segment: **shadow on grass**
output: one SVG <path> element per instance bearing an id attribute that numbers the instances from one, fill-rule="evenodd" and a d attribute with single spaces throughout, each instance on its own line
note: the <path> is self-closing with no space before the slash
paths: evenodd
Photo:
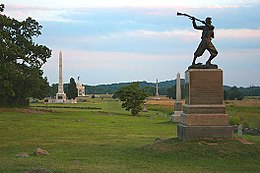
<path id="1" fill-rule="evenodd" d="M 115 112 L 101 111 L 90 111 L 96 113 L 97 115 L 110 116 L 122 115 L 127 116 L 133 116 L 127 113 L 120 113 L 122 112 L 118 113 L 120 112 Z"/>
<path id="2" fill-rule="evenodd" d="M 259 159 L 260 157 L 255 155 L 260 154 L 260 145 L 256 143 L 250 143 L 253 145 L 247 145 L 247 143 L 243 143 L 235 138 L 233 139 L 200 139 L 188 141 L 184 141 L 177 138 L 170 138 L 166 139 L 156 138 L 154 143 L 146 145 L 140 147 L 139 150 L 148 151 L 153 151 L 158 153 L 173 152 L 179 152 L 181 151 L 186 152 L 190 154 L 196 154 L 200 155 L 201 153 L 202 152 L 207 155 L 210 153 L 214 154 L 225 155 L 243 155 L 243 156 L 248 154 L 250 158 L 251 156 L 255 157 Z"/>
<path id="3" fill-rule="evenodd" d="M 164 122 L 159 122 L 155 124 L 159 124 L 164 125 L 167 124 L 175 124 L 170 121 L 166 121 Z"/>

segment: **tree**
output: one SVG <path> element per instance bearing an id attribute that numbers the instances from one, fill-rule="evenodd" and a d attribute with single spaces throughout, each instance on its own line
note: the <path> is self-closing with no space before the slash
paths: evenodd
<path id="1" fill-rule="evenodd" d="M 67 96 L 69 99 L 73 98 L 74 100 L 77 96 L 78 94 L 77 86 L 76 88 L 76 83 L 74 79 L 75 78 L 70 78 L 70 82 L 68 86 L 68 91 Z"/>
<path id="2" fill-rule="evenodd" d="M 172 87 L 167 89 L 167 94 L 166 95 L 167 97 L 172 99 L 176 99 L 176 85 L 175 85 Z M 185 98 L 185 86 L 183 85 L 181 85 L 181 98 Z"/>
<path id="3" fill-rule="evenodd" d="M 12 100 L 20 100 L 32 96 L 38 97 L 36 96 L 42 97 L 47 92 L 49 85 L 46 78 L 42 77 L 43 73 L 41 69 L 42 66 L 47 60 L 51 55 L 51 50 L 45 46 L 37 44 L 33 41 L 33 37 L 37 37 L 42 34 L 40 31 L 42 27 L 37 21 L 29 17 L 25 20 L 20 22 L 13 18 L 8 17 L 2 14 L 4 10 L 4 6 L 2 3 L 0 6 L 0 75 L 0 96 L 1 100 L 0 104 L 6 102 L 12 102 Z"/>
<path id="4" fill-rule="evenodd" d="M 176 86 L 172 86 L 173 87 L 169 88 L 168 87 L 167 94 L 166 96 L 169 98 L 174 99 L 176 98 Z"/>
<path id="5" fill-rule="evenodd" d="M 132 83 L 131 85 L 125 86 L 119 89 L 116 93 L 119 98 L 123 103 L 122 104 L 122 108 L 125 108 L 125 110 L 130 111 L 132 115 L 138 115 L 139 113 L 142 109 L 141 104 L 143 104 L 148 95 L 147 94 L 144 90 L 145 89 L 140 88 L 138 83 L 134 82 L 136 83 Z"/>
<path id="6" fill-rule="evenodd" d="M 242 94 L 236 86 L 233 87 L 226 91 L 224 91 L 224 99 L 235 100 L 241 100 L 243 99 L 243 95 Z"/>

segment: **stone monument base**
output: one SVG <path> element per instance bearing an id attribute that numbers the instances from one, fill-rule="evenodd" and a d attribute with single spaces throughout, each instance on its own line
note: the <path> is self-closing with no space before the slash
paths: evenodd
<path id="1" fill-rule="evenodd" d="M 174 113 L 175 114 L 171 115 L 171 122 L 181 122 L 181 114 L 184 112 L 182 111 L 174 111 Z"/>
<path id="2" fill-rule="evenodd" d="M 62 103 L 66 102 L 66 98 L 67 98 L 65 93 L 57 93 L 56 96 L 56 101 L 54 102 L 58 103 Z"/>
<path id="3" fill-rule="evenodd" d="M 217 69 L 217 66 L 212 65 L 208 66 L 202 65 L 194 65 L 185 72 L 185 84 L 186 96 L 184 108 L 180 118 L 180 122 L 177 127 L 177 133 L 179 139 L 188 140 L 205 139 L 209 138 L 232 139 L 233 127 L 229 125 L 229 117 L 228 117 L 223 99 L 223 72 L 221 69 Z"/>
<path id="4" fill-rule="evenodd" d="M 229 125 L 229 119 L 227 114 L 188 114 L 182 113 L 181 116 L 180 122 L 183 124 L 190 126 L 211 126 L 209 125 L 218 126 L 224 126 Z"/>
<path id="5" fill-rule="evenodd" d="M 182 101 L 175 101 L 174 106 L 174 111 L 182 111 L 183 110 L 182 105 Z"/>
<path id="6" fill-rule="evenodd" d="M 188 140 L 201 139 L 205 139 L 209 138 L 209 139 L 213 138 L 224 139 L 232 139 L 233 127 L 228 125 L 226 126 L 189 126 L 179 123 L 177 127 L 178 137 L 179 139 Z"/>

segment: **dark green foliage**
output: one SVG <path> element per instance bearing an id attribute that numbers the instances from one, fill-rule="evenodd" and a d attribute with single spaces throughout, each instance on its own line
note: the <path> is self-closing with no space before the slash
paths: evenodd
<path id="1" fill-rule="evenodd" d="M 167 94 L 166 96 L 169 98 L 174 99 L 176 98 L 176 86 L 172 86 L 173 87 L 169 88 L 168 87 Z"/>
<path id="2" fill-rule="evenodd" d="M 176 85 L 172 86 L 172 87 L 167 89 L 167 94 L 166 95 L 167 97 L 172 99 L 176 99 Z M 181 85 L 181 96 L 183 100 L 185 97 L 185 86 L 183 85 Z"/>
<path id="3" fill-rule="evenodd" d="M 77 96 L 78 92 L 75 80 L 73 79 L 75 78 L 70 78 L 70 82 L 68 86 L 68 90 L 67 95 L 68 99 L 72 99 L 71 98 L 75 99 Z"/>
<path id="4" fill-rule="evenodd" d="M 239 88 L 240 93 L 241 92 L 243 96 L 260 96 L 260 87 L 255 86 L 251 86 L 246 88 L 240 87 Z"/>
<path id="5" fill-rule="evenodd" d="M 29 105 L 29 99 L 18 98 L 10 97 L 5 97 L 0 99 L 0 103 L 1 107 L 20 107 L 18 108 L 23 107 L 28 107 Z"/>
<path id="6" fill-rule="evenodd" d="M 119 97 L 117 92 L 115 92 L 112 96 L 113 99 L 117 99 Z"/>
<path id="7" fill-rule="evenodd" d="M 42 66 L 47 60 L 51 55 L 51 51 L 45 46 L 36 44 L 33 40 L 34 37 L 38 37 L 41 33 L 40 31 L 42 27 L 38 22 L 33 19 L 29 17 L 25 20 L 20 22 L 14 19 L 0 13 L 0 70 L 0 98 L 4 100 L 19 100 L 24 99 L 28 97 L 35 97 L 42 98 L 47 95 L 49 88 L 48 84 L 47 79 L 42 77 L 43 73 L 41 69 Z M 4 5 L 0 5 L 0 12 L 4 11 Z"/>
<path id="8" fill-rule="evenodd" d="M 87 93 L 96 94 L 104 94 L 108 93 L 109 94 L 113 94 L 122 87 L 125 86 L 132 84 L 130 82 L 128 83 L 117 83 L 109 84 L 105 85 L 105 84 L 95 86 L 91 86 L 85 85 L 85 87 L 87 91 Z M 166 95 L 167 93 L 168 88 L 172 87 L 172 86 L 176 85 L 176 80 L 173 80 L 169 81 L 159 82 L 159 94 L 162 95 Z M 150 95 L 155 95 L 156 90 L 155 87 L 155 83 L 145 82 L 147 81 L 140 81 L 142 82 L 138 82 L 140 87 L 145 89 L 146 92 Z M 181 79 L 181 84 L 184 85 L 184 79 Z"/>
<path id="9" fill-rule="evenodd" d="M 55 97 L 58 90 L 58 84 L 52 84 L 50 91 L 49 96 L 54 98 Z M 64 90 L 65 90 L 65 89 L 64 88 Z M 66 94 L 66 91 L 65 92 Z"/>
<path id="10" fill-rule="evenodd" d="M 121 101 L 123 102 L 122 105 L 122 107 L 126 109 L 127 111 L 131 111 L 131 114 L 134 115 L 138 115 L 139 113 L 142 109 L 141 104 L 143 104 L 145 99 L 147 98 L 148 94 L 145 93 L 144 89 L 140 88 L 138 83 L 135 82 L 128 86 L 125 86 L 118 90 L 116 93 Z"/>
<path id="11" fill-rule="evenodd" d="M 242 100 L 243 98 L 243 96 L 239 89 L 235 86 L 233 87 L 232 88 L 228 90 L 224 90 L 224 99 L 227 100 Z"/>
<path id="12" fill-rule="evenodd" d="M 156 87 L 155 89 L 155 87 L 147 86 L 142 88 L 144 89 L 144 91 L 150 96 L 156 95 L 155 94 Z"/>
<path id="13" fill-rule="evenodd" d="M 109 94 L 113 94 L 122 87 L 125 86 L 129 85 L 131 83 L 118 83 L 120 84 L 114 83 L 116 84 L 111 84 L 105 85 L 103 84 L 95 86 L 91 86 L 85 85 L 85 87 L 87 91 L 87 93 L 92 94 L 104 94 L 108 93 Z"/>
<path id="14" fill-rule="evenodd" d="M 0 12 L 3 12 L 4 8 L 4 4 L 0 4 Z"/>
<path id="15" fill-rule="evenodd" d="M 260 96 L 260 86 L 251 86 L 249 87 L 245 87 L 247 88 L 241 87 L 237 88 L 242 95 L 243 96 Z M 234 91 L 234 87 L 226 86 L 224 86 L 224 90 L 225 98 L 226 100 L 228 95 L 229 95 L 229 91 L 233 88 Z"/>

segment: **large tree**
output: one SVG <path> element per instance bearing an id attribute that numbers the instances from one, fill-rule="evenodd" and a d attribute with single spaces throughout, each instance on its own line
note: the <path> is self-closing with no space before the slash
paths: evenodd
<path id="1" fill-rule="evenodd" d="M 116 93 L 116 94 L 123 103 L 122 102 L 122 107 L 126 109 L 127 111 L 131 111 L 131 114 L 134 115 L 138 115 L 141 110 L 142 110 L 141 104 L 143 104 L 145 99 L 149 96 L 148 95 L 144 90 L 145 89 L 140 88 L 138 83 L 136 82 L 135 82 L 130 85 L 126 86 L 125 86 L 119 89 Z"/>
<path id="2" fill-rule="evenodd" d="M 78 92 L 75 80 L 73 79 L 75 78 L 70 78 L 70 82 L 68 86 L 68 91 L 67 96 L 70 100 L 72 98 L 75 99 L 77 97 L 78 93 Z"/>
<path id="3" fill-rule="evenodd" d="M 42 26 L 35 20 L 30 17 L 23 21 L 19 21 L 15 19 L 2 14 L 4 10 L 4 6 L 2 3 L 0 6 L 0 75 L 0 97 L 1 99 L 0 104 L 7 101 L 20 99 L 24 99 L 31 96 L 36 97 L 43 97 L 43 95 L 47 94 L 49 85 L 46 78 L 41 77 L 43 73 L 41 69 L 42 66 L 47 60 L 51 55 L 51 50 L 45 46 L 37 44 L 32 39 L 41 35 L 41 31 Z"/>

